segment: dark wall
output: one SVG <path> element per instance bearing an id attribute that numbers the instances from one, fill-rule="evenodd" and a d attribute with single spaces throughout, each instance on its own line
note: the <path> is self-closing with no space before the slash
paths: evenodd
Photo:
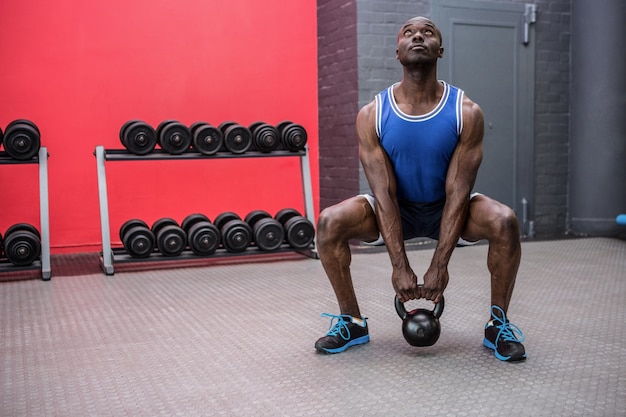
<path id="1" fill-rule="evenodd" d="M 355 120 L 358 109 L 357 23 L 357 6 L 355 1 L 319 0 L 318 5 L 318 50 L 319 128 L 320 209 L 325 208 L 357 193 L 359 188 L 358 152 L 355 128 Z"/>
<path id="2" fill-rule="evenodd" d="M 626 56 L 624 52 L 624 39 L 626 35 L 626 3 L 622 0 L 604 0 L 602 7 L 587 0 L 572 0 L 572 11 L 572 72 L 572 111 L 570 159 L 570 196 L 569 201 L 571 233 L 586 235 L 614 235 L 624 231 L 624 227 L 616 224 L 616 215 L 626 212 L 626 117 Z M 601 27 L 596 36 L 590 37 L 587 32 L 587 27 Z"/>

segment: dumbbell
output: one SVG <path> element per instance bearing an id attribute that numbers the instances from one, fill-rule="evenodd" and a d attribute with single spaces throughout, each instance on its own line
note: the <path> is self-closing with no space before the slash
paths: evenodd
<path id="1" fill-rule="evenodd" d="M 1 128 L 0 129 L 0 146 L 2 145 L 3 139 L 3 132 Z"/>
<path id="2" fill-rule="evenodd" d="M 245 222 L 252 228 L 253 234 L 253 238 L 252 239 L 258 248 L 265 251 L 272 251 L 278 249 L 284 241 L 285 237 L 283 226 L 267 212 L 262 210 L 253 210 L 245 218 Z"/>
<path id="3" fill-rule="evenodd" d="M 235 154 L 245 153 L 251 147 L 252 141 L 252 134 L 248 128 L 246 127 L 231 121 L 227 121 L 219 124 L 219 129 L 222 133 L 224 139 L 223 148 Z"/>
<path id="4" fill-rule="evenodd" d="M 157 141 L 161 148 L 170 154 L 177 155 L 181 154 L 187 151 L 191 144 L 191 134 L 189 128 L 175 120 L 165 120 L 158 125 L 156 132 Z"/>
<path id="5" fill-rule="evenodd" d="M 251 243 L 252 237 L 252 228 L 245 222 L 234 212 L 225 212 L 220 214 L 215 218 L 214 223 L 220 232 L 223 247 L 229 252 L 236 253 L 245 251 Z"/>
<path id="6" fill-rule="evenodd" d="M 213 254 L 219 246 L 220 242 L 220 233 L 218 229 L 214 224 L 210 222 L 209 218 L 203 214 L 199 213 L 195 213 L 187 216 L 181 223 L 181 227 L 187 235 L 187 242 L 190 249 L 194 254 L 201 256 L 207 256 Z"/>
<path id="7" fill-rule="evenodd" d="M 17 223 L 8 228 L 5 233 L 3 243 L 5 257 L 12 263 L 17 266 L 26 266 L 30 265 L 41 256 L 41 237 L 39 231 L 32 225 L 25 223 Z"/>
<path id="8" fill-rule="evenodd" d="M 280 133 L 282 145 L 288 150 L 294 152 L 302 150 L 306 145 L 308 136 L 306 130 L 300 125 L 290 121 L 283 121 L 277 125 L 277 129 Z"/>
<path id="9" fill-rule="evenodd" d="M 125 249 L 132 258 L 147 258 L 153 253 L 155 246 L 155 236 L 147 224 L 147 223 L 139 219 L 130 219 L 122 224 L 119 231 L 119 235 Z"/>
<path id="10" fill-rule="evenodd" d="M 292 248 L 301 249 L 309 247 L 312 243 L 314 239 L 315 231 L 313 224 L 308 219 L 304 217 L 296 210 L 292 208 L 286 208 L 281 210 L 275 215 L 275 219 L 283 226 L 287 242 Z"/>
<path id="11" fill-rule="evenodd" d="M 17 119 L 8 124 L 4 132 L 3 143 L 4 149 L 9 156 L 18 160 L 27 160 L 31 159 L 38 154 L 40 147 L 40 132 L 38 128 L 32 121 L 24 119 Z"/>
<path id="12" fill-rule="evenodd" d="M 190 126 L 190 131 L 192 138 L 192 147 L 195 151 L 207 155 L 212 155 L 218 152 L 223 147 L 223 134 L 218 128 L 211 125 L 208 122 L 196 122 Z"/>
<path id="13" fill-rule="evenodd" d="M 185 249 L 187 242 L 187 236 L 185 232 L 173 218 L 162 218 L 155 221 L 152 226 L 151 229 L 156 239 L 156 245 L 163 256 L 172 257 L 179 256 Z"/>
<path id="14" fill-rule="evenodd" d="M 255 122 L 248 127 L 252 135 L 252 144 L 254 149 L 264 153 L 268 153 L 274 151 L 280 144 L 280 134 L 277 128 L 264 122 Z"/>
<path id="15" fill-rule="evenodd" d="M 119 134 L 122 145 L 130 152 L 137 155 L 146 155 L 153 151 L 157 143 L 156 134 L 154 128 L 144 121 L 134 119 L 128 121 L 122 125 Z"/>

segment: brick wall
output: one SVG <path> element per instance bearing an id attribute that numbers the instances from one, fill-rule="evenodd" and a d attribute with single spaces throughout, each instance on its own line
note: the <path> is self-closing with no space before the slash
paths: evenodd
<path id="1" fill-rule="evenodd" d="M 328 0 L 318 0 L 318 38 L 319 130 L 320 209 L 325 208 L 357 193 L 359 181 L 357 145 L 355 129 L 355 120 L 358 108 L 357 28 L 356 1 Z"/>
<path id="2" fill-rule="evenodd" d="M 347 1 L 344 9 L 329 1 L 319 1 L 320 58 L 320 155 L 321 207 L 340 198 L 343 194 L 350 195 L 355 187 L 362 193 L 370 190 L 358 164 L 356 140 L 354 136 L 354 117 L 359 108 L 371 101 L 376 93 L 402 77 L 402 70 L 395 57 L 396 35 L 399 25 L 410 17 L 418 15 L 430 16 L 432 0 L 403 1 L 399 0 L 358 0 L 356 5 Z M 571 0 L 537 0 L 538 13 L 535 28 L 536 45 L 535 96 L 535 206 L 531 208 L 531 217 L 535 222 L 535 231 L 538 237 L 557 236 L 567 233 L 568 163 L 570 114 L 569 109 L 570 68 L 570 20 Z M 345 49 L 348 42 L 358 50 L 358 80 L 348 81 L 347 77 L 355 76 L 353 66 L 347 65 L 346 72 L 330 71 L 330 66 L 340 56 L 342 61 L 348 59 Z M 344 95 L 346 88 L 338 88 L 344 84 L 358 85 L 358 93 L 351 91 Z M 356 12 L 356 30 L 344 22 Z M 523 0 L 493 0 L 502 3 L 528 3 Z M 358 106 L 343 100 L 358 100 Z M 336 107 L 327 105 L 339 100 Z M 356 177 L 351 170 L 359 170 Z M 353 182 L 358 178 L 358 186 Z"/>
<path id="3" fill-rule="evenodd" d="M 537 0 L 538 13 L 536 27 L 535 110 L 535 201 L 534 214 L 535 226 L 538 236 L 553 236 L 566 234 L 567 230 L 569 128 L 570 120 L 569 90 L 570 86 L 570 20 L 571 0 Z"/>

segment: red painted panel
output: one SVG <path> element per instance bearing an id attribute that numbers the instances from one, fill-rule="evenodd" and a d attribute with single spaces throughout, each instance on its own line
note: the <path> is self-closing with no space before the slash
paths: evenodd
<path id="1" fill-rule="evenodd" d="M 0 128 L 17 118 L 31 118 L 41 129 L 42 143 L 49 151 L 51 253 L 100 250 L 101 237 L 94 147 L 121 148 L 118 135 L 120 126 L 129 119 L 142 119 L 156 126 L 164 119 L 176 119 L 188 125 L 200 119 L 216 125 L 229 119 L 246 125 L 259 120 L 275 124 L 287 119 L 300 123 L 308 130 L 316 208 L 318 191 L 317 138 L 317 43 L 315 2 L 237 1 L 162 0 L 87 2 L 80 0 L 53 1 L 15 0 L 0 2 L 0 93 Z M 273 213 L 288 205 L 304 211 L 298 158 L 139 162 L 106 162 L 112 240 L 118 242 L 117 229 L 127 218 L 138 217 L 150 222 L 167 215 L 180 221 L 188 213 L 200 211 L 214 218 L 220 211 L 233 210 L 243 215 L 259 207 Z M 38 174 L 35 166 L 0 166 L 0 234 L 14 222 L 27 221 L 39 227 Z"/>

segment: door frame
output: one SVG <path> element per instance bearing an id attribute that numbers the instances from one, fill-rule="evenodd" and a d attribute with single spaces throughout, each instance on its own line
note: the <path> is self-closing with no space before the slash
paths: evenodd
<path id="1" fill-rule="evenodd" d="M 519 75 L 516 80 L 515 114 L 514 126 L 516 137 L 513 144 L 515 165 L 514 174 L 515 180 L 514 189 L 515 203 L 513 208 L 518 215 L 523 234 L 532 233 L 532 226 L 529 224 L 534 215 L 533 210 L 535 202 L 534 186 L 535 142 L 534 122 L 535 112 L 535 35 L 533 25 L 527 26 L 529 35 L 529 43 L 523 43 L 524 16 L 526 9 L 526 3 L 498 3 L 479 1 L 447 0 L 441 0 L 432 3 L 432 20 L 440 27 L 448 27 L 448 22 L 444 22 L 444 9 L 463 9 L 510 12 L 519 13 L 520 17 L 519 29 L 516 37 L 521 49 L 516 55 L 516 70 Z M 450 81 L 452 77 L 452 61 L 443 61 L 447 64 L 440 67 L 441 74 Z M 481 23 L 470 19 L 456 19 L 449 22 Z M 446 49 L 453 50 L 454 44 L 443 45 Z M 524 74 L 524 85 L 519 85 Z M 530 103 L 530 106 L 523 106 L 519 103 Z"/>

